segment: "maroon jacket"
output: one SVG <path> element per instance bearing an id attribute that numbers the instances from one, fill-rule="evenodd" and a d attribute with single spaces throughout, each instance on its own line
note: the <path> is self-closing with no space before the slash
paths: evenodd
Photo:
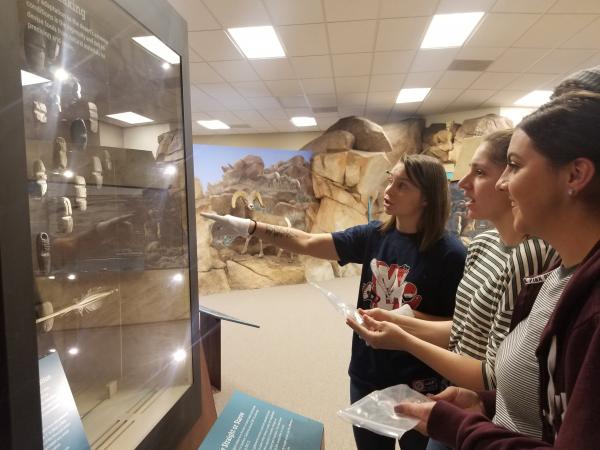
<path id="1" fill-rule="evenodd" d="M 591 450 L 600 449 L 600 242 L 598 242 L 568 282 L 544 331 L 536 353 L 540 370 L 540 409 L 542 413 L 543 441 L 510 431 L 494 424 L 482 414 L 469 413 L 443 401 L 438 401 L 431 413 L 428 425 L 428 431 L 431 437 L 458 449 L 504 450 L 533 449 Z M 532 305 L 532 294 L 537 295 L 538 289 L 522 289 L 519 301 L 521 305 Z M 491 407 L 489 394 L 483 397 L 484 403 Z"/>

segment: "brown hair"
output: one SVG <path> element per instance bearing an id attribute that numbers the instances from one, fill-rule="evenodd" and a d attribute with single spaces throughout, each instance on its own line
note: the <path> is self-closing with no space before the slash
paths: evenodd
<path id="1" fill-rule="evenodd" d="M 525 118 L 518 124 L 518 128 L 525 132 L 531 140 L 538 151 L 556 167 L 560 167 L 578 158 L 585 158 L 591 160 L 595 167 L 595 175 L 589 184 L 582 192 L 582 197 L 588 199 L 592 205 L 598 206 L 600 195 L 600 94 L 588 91 L 576 91 L 564 94 L 545 104 Z"/>
<path id="2" fill-rule="evenodd" d="M 449 216 L 450 208 L 448 183 L 445 170 L 440 161 L 433 157 L 420 154 L 408 155 L 404 154 L 398 163 L 404 165 L 405 172 L 410 181 L 416 185 L 421 192 L 426 203 L 421 219 L 420 228 L 420 237 L 419 250 L 422 252 L 427 250 L 443 236 L 446 222 Z M 380 233 L 385 233 L 396 227 L 396 217 L 393 216 L 379 227 Z"/>
<path id="3" fill-rule="evenodd" d="M 500 166 L 506 166 L 508 149 L 514 130 L 515 129 L 503 129 L 487 134 L 484 138 L 482 142 L 488 144 L 490 158 L 493 163 Z"/>

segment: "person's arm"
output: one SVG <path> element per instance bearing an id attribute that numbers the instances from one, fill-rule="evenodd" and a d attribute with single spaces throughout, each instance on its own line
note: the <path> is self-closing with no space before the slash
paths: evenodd
<path id="1" fill-rule="evenodd" d="M 331 233 L 307 233 L 298 229 L 268 224 L 260 222 L 256 222 L 256 227 L 251 235 L 276 246 L 292 252 L 330 260 L 338 260 L 339 257 L 334 244 Z M 251 224 L 251 230 L 255 225 Z"/>
<path id="2" fill-rule="evenodd" d="M 475 359 L 471 357 L 453 352 L 430 343 L 409 334 L 406 340 L 406 350 L 457 386 L 473 390 L 481 390 L 485 389 L 482 371 L 482 361 Z"/>
<path id="3" fill-rule="evenodd" d="M 511 431 L 492 422 L 482 414 L 458 407 L 445 401 L 417 403 L 402 403 L 394 408 L 397 413 L 417 418 L 419 421 L 415 428 L 421 433 L 429 436 L 453 448 L 459 448 L 463 450 L 520 450 L 565 449 L 572 449 L 573 442 L 580 444 L 579 440 L 570 442 L 568 446 L 553 446 L 544 441 Z M 578 448 L 595 448 L 595 446 L 588 447 L 579 445 Z"/>
<path id="4" fill-rule="evenodd" d="M 334 244 L 332 235 L 328 233 L 313 234 L 292 228 L 273 225 L 254 221 L 250 219 L 237 217 L 229 215 L 222 216 L 214 213 L 201 213 L 202 216 L 215 221 L 215 226 L 219 227 L 227 234 L 244 237 L 253 236 L 275 245 L 285 250 L 324 259 L 337 260 L 339 259 L 337 251 Z"/>
<path id="5" fill-rule="evenodd" d="M 378 308 L 367 310 L 359 310 L 361 315 L 367 315 L 372 318 L 379 321 L 386 321 L 394 323 L 410 334 L 423 340 L 443 348 L 448 348 L 452 322 L 448 320 L 444 321 L 436 321 L 424 320 L 420 318 L 397 314 L 393 311 L 386 310 Z"/>
<path id="6" fill-rule="evenodd" d="M 473 358 L 455 353 L 414 336 L 394 323 L 383 321 L 378 321 L 365 314 L 363 318 L 363 326 L 359 325 L 349 317 L 346 322 L 362 338 L 373 348 L 378 348 L 407 351 L 456 385 L 474 390 L 484 390 L 482 371 L 482 362 Z"/>
<path id="7" fill-rule="evenodd" d="M 441 316 L 428 314 L 417 310 L 413 310 L 413 315 L 414 313 L 415 318 L 427 321 L 451 321 L 452 317 L 450 316 Z"/>

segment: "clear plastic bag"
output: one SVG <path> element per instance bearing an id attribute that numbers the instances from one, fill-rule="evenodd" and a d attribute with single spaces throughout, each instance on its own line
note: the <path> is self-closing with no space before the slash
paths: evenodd
<path id="1" fill-rule="evenodd" d="M 358 324 L 362 325 L 363 320 L 359 313 L 357 309 L 347 304 L 339 297 L 332 292 L 317 284 L 313 282 L 309 282 L 309 284 L 319 290 L 323 294 L 336 310 L 342 314 L 346 317 L 353 318 Z"/>
<path id="2" fill-rule="evenodd" d="M 383 390 L 375 391 L 356 402 L 349 407 L 342 410 L 338 411 L 338 415 L 355 426 L 367 429 L 378 434 L 398 439 L 407 431 L 411 429 L 418 423 L 418 419 L 395 413 L 394 407 L 403 402 L 410 402 L 421 403 L 431 401 L 424 395 L 412 389 L 405 384 L 400 384 Z"/>

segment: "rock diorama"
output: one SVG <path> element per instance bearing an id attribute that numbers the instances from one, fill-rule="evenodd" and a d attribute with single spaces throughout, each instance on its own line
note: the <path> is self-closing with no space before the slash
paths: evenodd
<path id="1" fill-rule="evenodd" d="M 264 243 L 255 238 L 232 238 L 212 230 L 212 222 L 200 216 L 199 212 L 212 211 L 222 215 L 229 214 L 317 233 L 337 231 L 373 220 L 385 220 L 382 198 L 386 180 L 385 172 L 394 166 L 403 154 L 425 153 L 436 157 L 446 164 L 453 164 L 460 155 L 462 143 L 467 137 L 484 135 L 499 129 L 512 128 L 511 120 L 494 114 L 467 120 L 460 124 L 451 121 L 426 127 L 423 118 L 413 118 L 381 126 L 367 119 L 353 116 L 340 119 L 320 136 L 306 144 L 302 149 L 312 151 L 312 160 L 308 161 L 304 156 L 295 156 L 266 167 L 261 156 L 250 154 L 233 163 L 223 165 L 221 181 L 202 187 L 201 180 L 196 179 L 196 205 L 198 268 L 200 294 L 205 295 L 237 289 L 249 289 L 324 280 L 360 274 L 360 266 L 351 264 L 341 267 L 337 263 L 294 254 Z M 210 157 L 220 158 L 217 152 Z"/>

